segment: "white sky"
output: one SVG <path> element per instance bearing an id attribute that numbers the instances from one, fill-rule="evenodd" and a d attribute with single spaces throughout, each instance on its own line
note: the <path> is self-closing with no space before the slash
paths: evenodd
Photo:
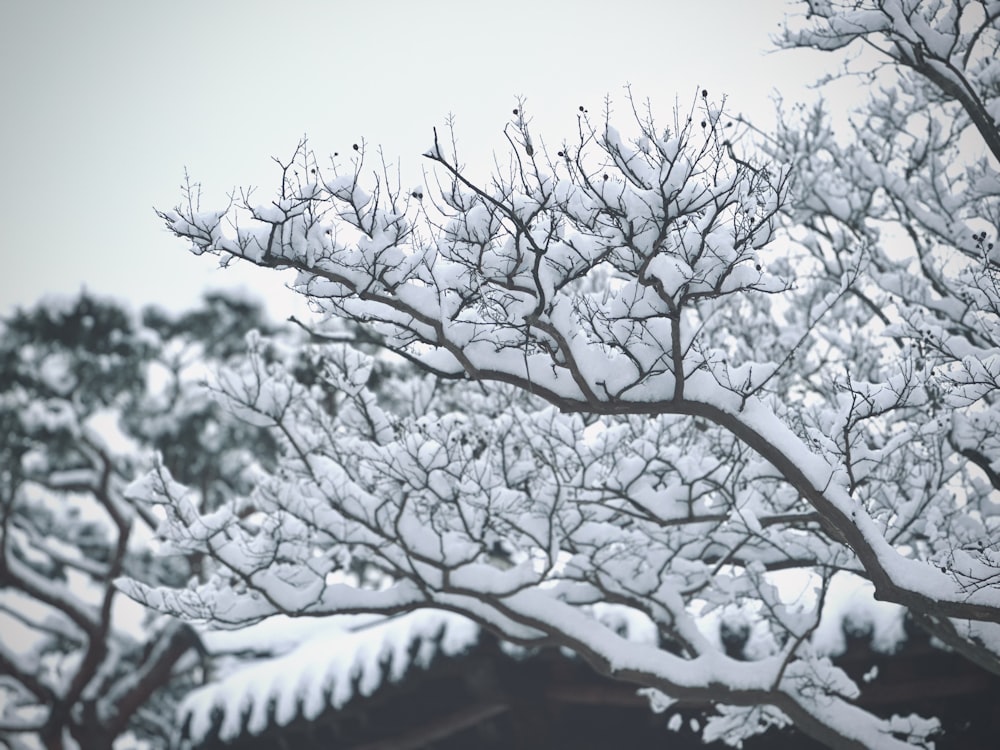
<path id="1" fill-rule="evenodd" d="M 607 92 L 624 106 L 622 86 L 627 83 L 667 121 L 676 97 L 686 105 L 700 86 L 729 97 L 731 111 L 771 120 L 771 95 L 779 89 L 788 101 L 813 96 L 803 90 L 835 61 L 811 52 L 764 54 L 786 10 L 785 0 L 584 0 L 562 3 L 527 0 L 492 2 L 285 0 L 133 2 L 126 0 L 5 0 L 0 3 L 0 257 L 0 316 L 49 292 L 75 293 L 83 287 L 139 305 L 154 302 L 177 309 L 195 303 L 205 287 L 248 286 L 266 297 L 275 316 L 305 309 L 300 299 L 282 286 L 288 278 L 246 267 L 219 270 L 215 258 L 193 256 L 163 228 L 151 207 L 171 208 L 179 201 L 184 167 L 206 187 L 206 207 L 215 207 L 235 186 L 259 185 L 261 200 L 270 195 L 277 176 L 270 156 L 287 157 L 304 133 L 320 154 L 347 150 L 362 137 L 417 174 L 434 126 L 455 113 L 462 156 L 470 163 L 487 165 L 493 149 L 504 149 L 502 130 L 519 95 L 526 97 L 534 133 L 553 147 L 573 133 L 578 105 L 597 113 Z"/>

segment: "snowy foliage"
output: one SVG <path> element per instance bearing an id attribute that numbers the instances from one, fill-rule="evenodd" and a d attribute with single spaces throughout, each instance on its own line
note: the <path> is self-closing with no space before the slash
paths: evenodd
<path id="1" fill-rule="evenodd" d="M 244 472 L 274 454 L 270 438 L 255 442 L 253 432 L 221 411 L 199 384 L 207 364 L 224 361 L 236 347 L 243 349 L 243 333 L 260 320 L 259 309 L 243 300 L 210 296 L 204 308 L 178 318 L 148 309 L 142 321 L 113 302 L 84 295 L 75 299 L 48 299 L 29 310 L 18 311 L 0 325 L 0 630 L 0 731 L 8 748 L 108 748 L 121 736 L 145 747 L 165 747 L 173 705 L 197 675 L 198 636 L 189 625 L 142 608 L 116 590 L 112 582 L 122 574 L 170 585 L 183 585 L 201 566 L 197 558 L 157 557 L 152 530 L 160 523 L 153 508 L 131 502 L 123 492 L 136 473 L 149 467 L 153 448 L 180 476 L 197 487 L 206 507 L 229 493 L 251 486 Z M 212 329 L 199 328 L 199 315 Z"/>
<path id="2" fill-rule="evenodd" d="M 703 730 L 731 742 L 787 720 L 824 743 L 844 747 L 929 746 L 934 720 L 875 717 L 854 703 L 860 689 L 811 645 L 834 572 L 852 571 L 946 643 L 994 671 L 1000 670 L 1000 286 L 998 136 L 997 2 L 886 0 L 842 4 L 816 0 L 802 17 L 791 17 L 781 43 L 824 50 L 865 49 L 853 62 L 876 86 L 845 134 L 818 109 L 787 113 L 777 132 L 750 138 L 705 91 L 665 127 L 636 105 L 628 118 L 579 112 L 577 135 L 554 154 L 543 149 L 522 106 L 507 127 L 510 161 L 485 183 L 468 177 L 450 140 L 437 133 L 425 156 L 435 167 L 426 187 L 403 191 L 359 149 L 349 163 L 322 167 L 303 142 L 284 169 L 276 199 L 204 212 L 192 187 L 184 205 L 160 215 L 195 251 L 299 272 L 297 287 L 322 312 L 360 324 L 364 337 L 422 370 L 374 389 L 368 375 L 377 359 L 345 344 L 316 345 L 320 376 L 307 384 L 253 340 L 248 360 L 219 376 L 218 390 L 237 416 L 273 431 L 283 451 L 279 466 L 211 512 L 200 512 L 190 490 L 162 465 L 131 488 L 134 496 L 166 507 L 163 535 L 175 549 L 210 555 L 219 567 L 211 581 L 185 589 L 122 582 L 132 595 L 166 612 L 237 625 L 275 614 L 392 613 L 434 607 L 460 612 L 516 643 L 564 645 L 601 671 L 668 696 L 726 704 Z M 751 661 L 732 657 L 697 624 L 714 607 L 753 611 L 756 650 Z M 594 614 L 609 602 L 639 611 L 656 626 L 654 642 L 630 641 Z M 773 576 L 794 569 L 816 584 L 814 596 L 787 602 Z M 367 586 L 357 569 L 381 572 Z"/>

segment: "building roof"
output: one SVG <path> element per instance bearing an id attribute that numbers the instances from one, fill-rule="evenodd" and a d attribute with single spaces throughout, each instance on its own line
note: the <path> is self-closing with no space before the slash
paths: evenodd
<path id="1" fill-rule="evenodd" d="M 242 631 L 205 633 L 205 643 L 218 657 L 224 673 L 189 695 L 180 708 L 176 746 L 182 750 L 241 749 L 288 746 L 300 750 L 347 747 L 363 750 L 481 747 L 542 746 L 540 737 L 556 737 L 558 746 L 605 747 L 615 736 L 633 747 L 653 746 L 674 737 L 671 747 L 702 747 L 694 725 L 708 706 L 676 705 L 667 714 L 655 714 L 634 686 L 597 675 L 573 654 L 562 650 L 529 651 L 501 641 L 460 615 L 438 610 L 423 610 L 394 617 L 346 616 L 301 619 L 275 618 Z M 941 744 L 937 747 L 994 747 L 974 744 L 982 723 L 962 729 L 965 714 L 998 721 L 989 705 L 1000 706 L 1000 678 L 981 671 L 966 660 L 933 647 L 926 637 L 906 629 L 902 608 L 877 602 L 862 590 L 835 595 L 814 635 L 814 647 L 834 658 L 863 688 L 862 704 L 882 715 L 917 712 L 926 715 L 956 714 L 946 724 L 953 738 L 961 736 L 963 745 Z M 633 641 L 656 639 L 655 627 L 641 614 L 617 605 L 596 608 L 596 617 Z M 766 734 L 766 748 L 782 747 L 781 736 L 790 737 L 788 747 L 809 748 L 808 740 L 788 732 Z M 722 612 L 703 617 L 707 630 L 722 638 Z M 753 657 L 753 627 L 739 647 Z M 981 711 L 972 711 L 975 701 L 986 701 Z M 994 740 L 1000 728 L 990 725 Z"/>

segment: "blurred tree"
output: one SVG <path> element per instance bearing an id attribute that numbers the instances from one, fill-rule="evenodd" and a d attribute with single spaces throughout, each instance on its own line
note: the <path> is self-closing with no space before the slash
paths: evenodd
<path id="1" fill-rule="evenodd" d="M 199 489 L 204 509 L 248 485 L 255 466 L 272 467 L 277 445 L 271 437 L 226 415 L 200 384 L 212 367 L 243 351 L 248 330 L 269 327 L 258 304 L 224 294 L 209 294 L 203 307 L 177 317 L 149 308 L 140 320 L 115 303 L 85 294 L 74 300 L 46 300 L 3 321 L 0 336 L 0 631 L 0 730 L 10 747 L 106 748 L 126 733 L 160 748 L 166 744 L 174 701 L 198 679 L 199 638 L 187 624 L 145 610 L 117 592 L 113 581 L 126 574 L 169 585 L 182 585 L 202 567 L 198 556 L 154 556 L 153 530 L 159 521 L 151 507 L 131 501 L 124 490 L 156 449 L 171 470 Z"/>

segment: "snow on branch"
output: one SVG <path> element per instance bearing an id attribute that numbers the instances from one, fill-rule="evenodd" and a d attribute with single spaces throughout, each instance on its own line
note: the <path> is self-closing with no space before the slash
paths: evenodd
<path id="1" fill-rule="evenodd" d="M 223 369 L 213 384 L 219 401 L 246 422 L 267 428 L 281 447 L 280 462 L 217 508 L 201 510 L 161 467 L 131 490 L 167 510 L 161 533 L 174 549 L 209 554 L 218 566 L 210 579 L 184 590 L 126 582 L 128 593 L 164 611 L 234 625 L 275 614 L 398 613 L 431 606 L 463 613 L 515 643 L 569 647 L 599 670 L 672 697 L 690 696 L 738 707 L 771 705 L 819 740 L 842 747 L 926 745 L 932 722 L 880 719 L 857 708 L 858 687 L 810 646 L 834 572 L 851 571 L 871 581 L 875 597 L 903 605 L 926 627 L 987 667 L 998 664 L 1000 609 L 1000 446 L 995 437 L 1000 405 L 1000 269 L 993 244 L 1000 221 L 996 172 L 987 157 L 962 161 L 961 140 L 978 134 L 987 150 L 999 154 L 981 118 L 995 106 L 994 76 L 981 48 L 996 38 L 972 2 L 922 11 L 917 3 L 887 2 L 849 9 L 818 1 L 785 43 L 832 50 L 859 40 L 878 45 L 902 77 L 871 99 L 850 139 L 840 139 L 819 106 L 758 139 L 703 90 L 664 126 L 634 103 L 625 122 L 578 112 L 576 134 L 552 154 L 533 133 L 521 102 L 506 130 L 509 159 L 487 182 L 472 179 L 443 131 L 426 153 L 436 186 L 404 190 L 362 151 L 325 169 L 300 142 L 270 205 L 243 198 L 221 211 L 203 212 L 194 200 L 160 216 L 196 252 L 298 271 L 296 288 L 318 308 L 365 332 L 352 346 L 321 335 L 299 355 L 266 358 L 266 341 L 251 339 L 247 362 Z M 751 663 L 731 656 L 696 625 L 701 612 L 750 606 L 766 634 Z M 654 623 L 658 641 L 635 645 L 595 618 L 593 609 L 606 603 L 634 608 Z M 806 576 L 808 596 L 790 601 L 774 581 L 782 570 Z M 776 716 L 734 708 L 730 716 L 752 716 L 761 728 Z M 731 737 L 734 720 L 712 730 Z"/>

